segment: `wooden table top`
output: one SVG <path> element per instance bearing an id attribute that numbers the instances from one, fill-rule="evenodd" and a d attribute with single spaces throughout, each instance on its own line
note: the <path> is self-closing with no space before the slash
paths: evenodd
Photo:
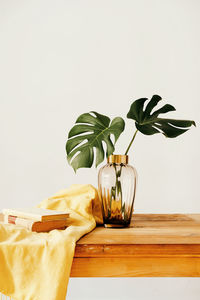
<path id="1" fill-rule="evenodd" d="M 96 255 L 114 255 L 114 252 L 119 253 L 120 251 L 124 255 L 128 255 L 134 253 L 139 249 L 138 251 L 145 250 L 149 253 L 149 249 L 164 249 L 163 245 L 167 245 L 168 249 L 172 249 L 172 245 L 176 245 L 176 248 L 173 246 L 175 252 L 179 249 L 187 248 L 191 245 L 196 244 L 195 250 L 200 248 L 200 214 L 134 214 L 130 227 L 126 228 L 111 228 L 97 227 L 90 233 L 81 238 L 77 243 L 75 254 L 75 257 L 91 256 Z M 144 246 L 146 245 L 152 246 L 150 247 Z"/>
<path id="2" fill-rule="evenodd" d="M 83 237 L 77 242 L 71 274 L 72 277 L 112 277 L 166 276 L 170 277 L 179 276 L 200 277 L 200 214 L 134 214 L 132 221 L 131 226 L 127 228 L 111 228 L 97 227 L 91 232 Z"/>
<path id="3" fill-rule="evenodd" d="M 127 228 L 110 228 L 98 227 L 90 233 L 85 236 L 78 241 L 78 245 L 91 244 L 160 244 L 200 244 L 200 214 L 134 214 L 132 219 L 131 226 Z"/>

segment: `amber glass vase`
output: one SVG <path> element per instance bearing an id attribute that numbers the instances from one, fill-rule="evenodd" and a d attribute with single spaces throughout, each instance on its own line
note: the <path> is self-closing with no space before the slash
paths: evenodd
<path id="1" fill-rule="evenodd" d="M 126 227 L 130 225 L 132 215 L 135 196 L 136 190 L 137 177 L 137 173 L 135 168 L 128 164 L 128 155 L 109 155 L 107 164 L 99 170 L 98 181 L 98 185 L 99 195 L 102 205 L 102 209 L 104 224 L 105 227 Z"/>

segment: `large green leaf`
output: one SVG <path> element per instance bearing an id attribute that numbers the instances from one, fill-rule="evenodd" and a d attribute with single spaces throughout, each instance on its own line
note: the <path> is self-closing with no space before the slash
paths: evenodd
<path id="1" fill-rule="evenodd" d="M 124 129 L 125 123 L 123 119 L 119 117 L 114 118 L 111 123 L 109 117 L 105 116 L 93 111 L 89 113 L 85 113 L 79 116 L 76 122 L 77 123 L 70 131 L 68 136 L 68 140 L 66 144 L 66 148 L 67 156 L 68 161 L 75 171 L 79 168 L 89 168 L 93 165 L 94 157 L 94 148 L 96 148 L 96 168 L 104 159 L 105 155 L 104 151 L 103 142 L 105 142 L 106 148 L 106 156 L 111 155 L 114 151 L 114 145 L 111 139 L 111 134 L 114 135 L 115 143 Z"/>
<path id="2" fill-rule="evenodd" d="M 175 111 L 175 109 L 171 104 L 166 104 L 159 109 L 153 112 L 152 111 L 154 108 L 162 98 L 157 95 L 153 95 L 153 96 L 144 109 L 144 104 L 149 99 L 145 98 L 139 99 L 133 102 L 127 115 L 127 119 L 128 118 L 135 120 L 135 125 L 137 129 L 141 132 L 146 135 L 152 135 L 156 133 L 161 133 L 167 137 L 172 138 L 176 137 L 182 134 L 188 130 L 191 125 L 196 126 L 194 121 L 190 120 L 182 120 L 172 119 L 160 118 L 159 115 L 171 111 Z"/>

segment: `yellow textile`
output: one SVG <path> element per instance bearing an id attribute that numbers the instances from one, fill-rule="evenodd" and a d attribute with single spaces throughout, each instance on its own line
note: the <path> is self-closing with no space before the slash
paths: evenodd
<path id="1" fill-rule="evenodd" d="M 69 188 L 58 193 L 54 196 L 40 203 L 38 207 L 63 211 L 70 211 L 69 226 L 64 230 L 53 230 L 48 233 L 39 233 L 31 232 L 23 228 L 16 227 L 16 225 L 0 223 L 0 292 L 11 297 L 16 300 L 64 300 L 66 296 L 67 286 L 69 278 L 76 242 L 80 237 L 89 232 L 95 227 L 96 222 L 102 223 L 101 211 L 96 189 L 90 185 L 74 185 Z"/>

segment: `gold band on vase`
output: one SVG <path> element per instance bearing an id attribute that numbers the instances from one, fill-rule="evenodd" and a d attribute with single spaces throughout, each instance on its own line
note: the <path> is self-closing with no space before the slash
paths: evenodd
<path id="1" fill-rule="evenodd" d="M 107 159 L 108 163 L 114 163 L 121 164 L 119 163 L 128 164 L 128 155 L 109 155 Z"/>

